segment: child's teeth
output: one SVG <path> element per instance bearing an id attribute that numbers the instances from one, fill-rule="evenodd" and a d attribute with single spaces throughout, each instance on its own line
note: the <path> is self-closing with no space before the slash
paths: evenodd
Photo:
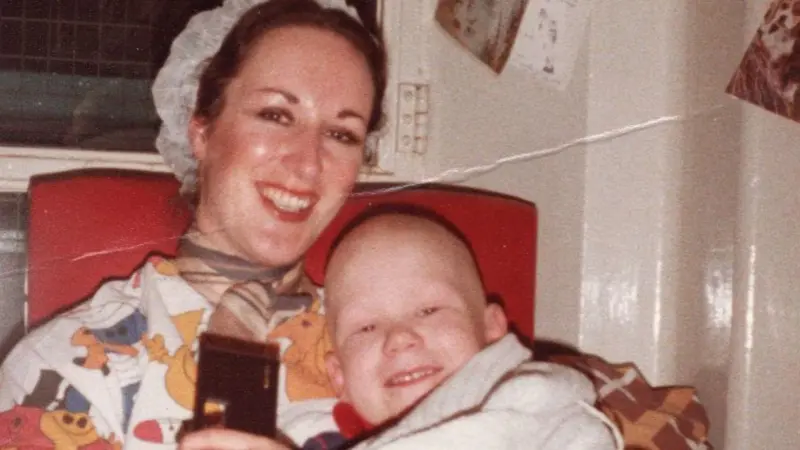
<path id="1" fill-rule="evenodd" d="M 415 372 L 397 377 L 393 379 L 393 383 L 404 383 L 412 381 L 429 375 L 434 372 L 431 370 L 421 371 Z"/>

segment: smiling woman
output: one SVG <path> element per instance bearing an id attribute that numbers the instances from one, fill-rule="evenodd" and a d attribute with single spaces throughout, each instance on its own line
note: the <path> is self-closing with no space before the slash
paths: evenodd
<path id="1" fill-rule="evenodd" d="M 140 449 L 169 437 L 152 435 L 158 424 L 178 422 L 191 416 L 195 396 L 197 336 L 204 331 L 263 342 L 277 323 L 320 305 L 319 291 L 304 274 L 303 255 L 338 212 L 353 187 L 363 160 L 368 136 L 380 123 L 386 79 L 386 56 L 381 35 L 370 31 L 344 9 L 323 6 L 318 0 L 242 0 L 225 2 L 221 7 L 195 15 L 175 41 L 153 87 L 154 104 L 162 122 L 155 145 L 186 190 L 195 193 L 194 216 L 173 259 L 152 255 L 125 280 L 103 285 L 89 300 L 34 330 L 9 354 L 0 371 L 0 405 L 14 408 L 0 413 L 14 414 L 18 408 L 48 409 L 55 405 L 72 417 L 82 414 L 90 418 L 85 427 L 98 440 Z M 332 396 L 332 390 L 313 368 L 300 367 L 297 378 L 279 385 L 307 386 L 317 400 Z M 278 426 L 286 428 L 284 416 L 299 398 L 279 395 Z M 286 432 L 299 443 L 319 432 L 319 424 Z M 118 392 L 118 402 L 108 403 L 109 389 Z M 34 443 L 14 441 L 14 446 L 25 447 Z"/>

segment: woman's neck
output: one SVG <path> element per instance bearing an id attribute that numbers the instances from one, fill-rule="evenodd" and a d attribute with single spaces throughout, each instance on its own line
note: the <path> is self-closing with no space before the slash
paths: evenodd
<path id="1" fill-rule="evenodd" d="M 276 290 L 285 291 L 289 290 L 298 283 L 302 272 L 302 264 L 298 263 L 276 268 L 270 268 L 218 250 L 194 225 L 182 238 L 175 262 L 182 276 L 190 286 L 206 298 L 212 305 L 217 306 L 223 294 L 235 285 L 252 281 L 263 283 L 276 283 Z"/>

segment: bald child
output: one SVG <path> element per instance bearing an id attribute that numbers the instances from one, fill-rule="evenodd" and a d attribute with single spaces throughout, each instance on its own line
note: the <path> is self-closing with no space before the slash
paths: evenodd
<path id="1" fill-rule="evenodd" d="M 325 362 L 332 383 L 341 401 L 351 406 L 364 423 L 375 426 L 392 423 L 371 434 L 355 448 L 418 449 L 517 449 L 522 448 L 556 450 L 586 449 L 599 450 L 616 448 L 611 425 L 593 406 L 596 398 L 591 382 L 575 370 L 559 365 L 531 362 L 531 354 L 508 329 L 507 319 L 501 307 L 487 302 L 479 270 L 469 244 L 452 224 L 428 211 L 412 208 L 400 213 L 384 209 L 369 212 L 354 221 L 335 243 L 327 268 L 325 310 L 334 349 Z"/>

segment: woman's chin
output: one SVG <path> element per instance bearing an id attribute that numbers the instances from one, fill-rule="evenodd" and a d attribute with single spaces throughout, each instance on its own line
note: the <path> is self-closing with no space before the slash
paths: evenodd
<path id="1" fill-rule="evenodd" d="M 255 248 L 263 248 L 263 250 L 253 255 L 252 260 L 256 263 L 268 268 L 275 267 L 280 267 L 290 265 L 295 263 L 302 258 L 302 253 L 291 249 L 279 248 L 262 246 L 254 247 Z"/>
<path id="2" fill-rule="evenodd" d="M 251 260 L 267 267 L 276 267 L 283 266 L 295 263 L 302 258 L 308 246 L 304 244 L 307 242 L 306 233 L 298 232 L 283 232 L 274 229 L 260 233 L 261 239 L 256 240 L 252 240 L 248 247 L 251 249 L 250 258 Z"/>

